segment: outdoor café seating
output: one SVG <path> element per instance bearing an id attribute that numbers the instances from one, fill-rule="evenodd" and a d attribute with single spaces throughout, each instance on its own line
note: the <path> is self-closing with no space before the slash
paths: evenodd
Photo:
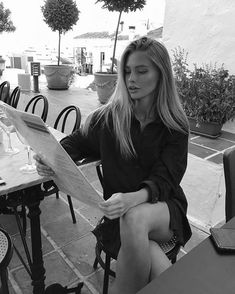
<path id="1" fill-rule="evenodd" d="M 16 86 L 13 90 L 8 101 L 8 104 L 13 107 L 16 108 L 17 108 L 17 107 L 19 100 L 21 91 L 19 86 Z"/>
<path id="2" fill-rule="evenodd" d="M 0 287 L 0 293 L 7 294 L 9 294 L 8 281 L 8 272 L 7 268 L 11 260 L 13 252 L 13 248 L 11 238 L 9 234 L 4 230 L 1 227 L 0 230 L 0 276 L 1 280 Z"/>
<path id="3" fill-rule="evenodd" d="M 107 294 L 108 292 L 109 280 L 109 276 L 115 277 L 115 272 L 110 268 L 112 259 L 117 260 L 116 249 L 112 245 L 112 238 L 109 240 L 104 240 L 104 239 L 101 233 L 101 228 L 103 224 L 104 226 L 105 220 L 103 216 L 99 221 L 93 232 L 96 237 L 97 241 L 95 249 L 95 260 L 93 266 L 96 270 L 99 264 L 104 270 L 103 289 L 102 293 Z M 180 249 L 180 246 L 173 237 L 169 242 L 166 242 L 159 244 L 162 249 L 166 254 L 168 258 L 173 265 L 175 263 Z M 97 163 L 96 168 L 97 174 L 102 186 L 103 181 L 102 176 L 102 165 Z M 107 225 L 106 227 L 109 232 L 108 235 L 112 236 L 112 229 Z M 106 256 L 103 260 L 103 253 Z"/>
<path id="4" fill-rule="evenodd" d="M 233 148 L 225 151 L 223 155 L 223 160 L 224 172 L 226 189 L 226 193 L 225 198 L 226 198 L 225 203 L 225 212 L 226 222 L 230 220 L 231 218 L 235 216 L 235 165 L 235 148 Z"/>
<path id="5" fill-rule="evenodd" d="M 5 81 L 1 83 L 0 86 L 0 100 L 4 102 L 8 102 L 7 101 L 9 97 L 10 89 L 10 83 L 7 81 Z"/>
<path id="6" fill-rule="evenodd" d="M 41 112 L 40 116 L 43 121 L 46 122 L 47 117 L 48 113 L 48 109 L 49 105 L 48 100 L 45 96 L 41 95 L 36 95 L 28 102 L 25 108 L 25 112 L 29 112 L 33 114 L 38 114 L 40 110 Z"/>
<path id="7" fill-rule="evenodd" d="M 54 125 L 54 129 L 61 131 L 63 133 L 71 133 L 80 127 L 81 121 L 81 114 L 80 110 L 77 106 L 71 105 L 70 105 L 61 110 L 61 111 L 58 115 L 55 121 Z M 44 195 L 47 196 L 54 194 L 56 194 L 56 197 L 58 200 L 59 196 L 59 192 L 58 188 L 54 182 L 52 181 L 43 184 Z M 73 223 L 75 224 L 76 222 L 76 217 L 74 211 L 72 200 L 70 195 L 67 195 L 68 202 L 70 209 L 71 214 Z M 68 121 L 69 117 L 70 114 L 70 118 L 74 121 L 72 125 L 72 127 L 70 123 L 68 129 L 68 122 L 72 121 Z"/>

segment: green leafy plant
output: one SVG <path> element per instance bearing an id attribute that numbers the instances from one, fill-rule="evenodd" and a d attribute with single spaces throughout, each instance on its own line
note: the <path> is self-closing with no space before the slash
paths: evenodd
<path id="1" fill-rule="evenodd" d="M 113 50 L 111 67 L 110 69 L 110 73 L 113 73 L 114 71 L 115 56 L 116 50 L 116 46 L 119 28 L 120 20 L 121 20 L 121 16 L 123 12 L 127 13 L 131 11 L 135 11 L 138 9 L 143 9 L 144 5 L 146 4 L 146 0 L 98 0 L 94 3 L 96 3 L 100 2 L 103 3 L 102 8 L 107 9 L 110 11 L 115 11 L 119 12 L 117 25 L 115 33 L 114 44 Z"/>
<path id="2" fill-rule="evenodd" d="M 11 12 L 9 9 L 5 9 L 3 3 L 4 2 L 0 2 L 0 33 L 5 32 L 13 32 L 17 29 L 16 28 L 13 24 L 13 23 L 10 18 Z"/>
<path id="3" fill-rule="evenodd" d="M 209 64 L 204 64 L 199 67 L 195 64 L 192 70 L 189 69 L 187 61 L 188 53 L 182 48 L 179 47 L 173 50 L 173 68 L 177 89 L 187 116 L 195 118 L 199 122 L 215 122 L 222 124 L 231 119 L 232 121 L 235 117 L 235 76 L 229 74 L 228 70 L 224 68 L 223 64 L 220 66 Z"/>
<path id="4" fill-rule="evenodd" d="M 43 14 L 44 19 L 43 19 L 46 23 L 52 30 L 53 31 L 58 31 L 59 35 L 58 48 L 58 66 L 60 63 L 60 52 L 61 40 L 61 36 L 62 32 L 64 34 L 68 31 L 72 29 L 73 25 L 75 25 L 79 19 L 79 15 L 80 11 L 78 10 L 76 2 L 72 0 L 45 0 L 44 4 L 41 8 L 41 10 Z"/>

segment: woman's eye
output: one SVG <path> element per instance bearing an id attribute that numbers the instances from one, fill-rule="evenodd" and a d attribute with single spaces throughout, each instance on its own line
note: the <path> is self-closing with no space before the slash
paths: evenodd
<path id="1" fill-rule="evenodd" d="M 143 74 L 147 73 L 147 70 L 139 70 L 138 73 Z"/>

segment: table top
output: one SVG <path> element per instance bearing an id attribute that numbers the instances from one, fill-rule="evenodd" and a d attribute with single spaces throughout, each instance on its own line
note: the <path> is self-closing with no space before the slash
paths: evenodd
<path id="1" fill-rule="evenodd" d="M 177 294 L 222 294 L 235 294 L 235 254 L 222 254 L 217 252 L 210 238 L 209 237 L 202 242 L 168 269 L 144 288 L 137 293 L 140 294 L 168 294 L 172 293 Z M 224 227 L 233 228 L 235 229 L 235 216 L 233 219 L 224 225 Z"/>
<path id="2" fill-rule="evenodd" d="M 5 153 L 4 146 L 7 146 L 7 137 L 5 133 L 3 135 L 3 143 L 0 144 L 0 175 L 6 183 L 5 185 L 0 185 L 0 195 L 4 195 L 8 193 L 20 190 L 39 184 L 43 182 L 48 181 L 48 179 L 43 177 L 39 176 L 37 172 L 29 174 L 30 173 L 23 173 L 19 168 L 27 163 L 27 152 L 24 145 L 20 142 L 15 132 L 11 133 L 12 146 L 17 148 L 21 151 L 19 153 L 11 155 Z M 59 140 L 66 135 L 52 128 L 50 128 L 51 132 L 55 135 L 55 137 Z"/>

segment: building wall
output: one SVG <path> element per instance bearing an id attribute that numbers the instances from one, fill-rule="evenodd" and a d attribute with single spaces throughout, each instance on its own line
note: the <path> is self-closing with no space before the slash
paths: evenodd
<path id="1" fill-rule="evenodd" d="M 185 49 L 189 53 L 188 58 L 189 64 L 197 63 L 199 66 L 203 63 L 217 62 L 218 66 L 224 63 L 225 68 L 229 70 L 230 74 L 235 74 L 235 0 L 166 0 L 164 24 L 163 28 L 163 41 L 168 49 L 170 54 L 172 54 L 171 50 L 179 46 Z"/>
<path id="2" fill-rule="evenodd" d="M 106 69 L 110 67 L 111 62 L 111 58 L 113 53 L 114 40 L 108 39 L 98 39 L 93 38 L 95 39 L 74 39 L 73 46 L 74 48 L 79 47 L 85 47 L 87 52 L 88 53 L 92 53 L 93 65 L 93 72 L 100 71 L 100 56 L 101 52 L 104 52 L 105 56 L 104 64 L 102 70 L 102 71 L 106 71 Z M 129 42 L 129 40 L 119 40 L 117 41 L 116 52 L 116 58 L 119 59 L 124 49 Z"/>

